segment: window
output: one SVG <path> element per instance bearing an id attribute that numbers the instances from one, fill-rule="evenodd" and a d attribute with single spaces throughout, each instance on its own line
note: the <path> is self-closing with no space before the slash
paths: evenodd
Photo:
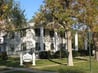
<path id="1" fill-rule="evenodd" d="M 59 43 L 59 47 L 62 49 L 65 49 L 66 48 L 66 44 L 65 43 L 61 43 L 60 45 Z"/>
<path id="2" fill-rule="evenodd" d="M 13 53 L 14 49 L 14 44 L 10 44 L 10 49 Z"/>
<path id="3" fill-rule="evenodd" d="M 40 49 L 40 43 L 36 43 L 36 47 L 35 47 L 38 52 Z"/>
<path id="4" fill-rule="evenodd" d="M 65 33 L 64 32 L 60 32 L 60 37 L 63 38 L 65 37 Z"/>
<path id="5" fill-rule="evenodd" d="M 50 37 L 54 37 L 54 31 L 52 29 L 50 32 Z"/>
<path id="6" fill-rule="evenodd" d="M 43 43 L 44 48 L 43 46 L 44 49 L 44 51 L 46 46 L 45 43 Z"/>
<path id="7" fill-rule="evenodd" d="M 15 37 L 15 32 L 10 32 L 9 37 L 10 39 L 14 39 Z"/>
<path id="8" fill-rule="evenodd" d="M 48 29 L 44 29 L 44 36 L 50 35 L 49 34 L 49 30 Z"/>
<path id="9" fill-rule="evenodd" d="M 54 44 L 52 42 L 51 44 L 51 50 L 55 49 L 54 48 Z"/>
<path id="10" fill-rule="evenodd" d="M 20 36 L 22 37 L 26 36 L 26 30 L 22 30 L 21 32 L 20 30 Z"/>
<path id="11" fill-rule="evenodd" d="M 40 51 L 41 50 L 40 43 L 38 41 L 36 44 L 36 47 L 35 47 L 37 51 Z M 43 43 L 43 50 L 45 50 L 45 43 Z"/>
<path id="12" fill-rule="evenodd" d="M 41 29 L 37 28 L 35 30 L 36 37 L 37 35 L 39 38 L 40 34 L 40 30 Z"/>
<path id="13" fill-rule="evenodd" d="M 26 43 L 22 43 L 21 45 L 21 49 L 22 51 L 26 51 Z"/>

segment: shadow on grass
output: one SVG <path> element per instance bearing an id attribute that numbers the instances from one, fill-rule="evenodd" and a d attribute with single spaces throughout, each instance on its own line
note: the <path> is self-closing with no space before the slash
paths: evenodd
<path id="1" fill-rule="evenodd" d="M 88 61 L 88 59 L 86 58 L 78 57 L 73 58 L 75 59 L 84 61 Z"/>
<path id="2" fill-rule="evenodd" d="M 63 70 L 65 69 L 61 69 L 60 68 L 59 73 L 88 73 L 90 72 L 86 72 L 82 70 L 76 69 L 69 69 Z"/>
<path id="3" fill-rule="evenodd" d="M 64 65 L 68 65 L 66 64 L 55 61 L 51 59 L 47 59 L 50 61 L 57 64 Z"/>

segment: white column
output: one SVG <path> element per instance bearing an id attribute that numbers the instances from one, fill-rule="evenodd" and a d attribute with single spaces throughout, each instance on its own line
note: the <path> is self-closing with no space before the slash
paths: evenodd
<path id="1" fill-rule="evenodd" d="M 55 50 L 56 52 L 58 50 L 57 43 L 57 32 L 54 32 L 54 38 Z"/>
<path id="2" fill-rule="evenodd" d="M 44 35 L 43 36 L 44 30 L 42 26 L 40 28 L 40 45 L 41 51 L 44 51 L 44 47 L 43 43 Z"/>
<path id="3" fill-rule="evenodd" d="M 75 37 L 75 50 L 78 51 L 78 32 L 76 30 Z"/>
<path id="4" fill-rule="evenodd" d="M 84 47 L 86 51 L 87 49 L 87 44 L 88 46 L 87 37 L 85 37 L 84 43 Z"/>
<path id="5" fill-rule="evenodd" d="M 23 54 L 21 46 L 21 39 L 20 39 L 18 47 L 18 50 L 20 50 L 20 66 L 23 66 Z M 22 38 L 20 36 L 20 32 L 19 34 L 19 38 Z"/>

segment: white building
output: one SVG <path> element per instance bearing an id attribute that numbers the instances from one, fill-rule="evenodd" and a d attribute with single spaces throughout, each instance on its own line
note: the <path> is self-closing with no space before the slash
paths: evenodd
<path id="1" fill-rule="evenodd" d="M 55 52 L 65 46 L 66 42 L 66 40 L 65 40 L 63 35 L 63 37 L 59 36 L 61 35 L 59 34 L 53 30 L 45 29 L 43 27 L 33 28 L 32 27 L 34 27 L 34 23 L 29 23 L 27 27 L 31 27 L 31 28 L 25 29 L 21 31 L 11 32 L 10 32 L 7 34 L 3 35 L 4 41 L 1 45 L 0 43 L 0 51 L 3 49 L 5 49 L 7 51 L 8 55 L 20 55 L 18 54 L 22 51 L 21 50 L 24 52 L 31 52 L 35 49 L 36 52 L 43 51 L 50 51 L 50 50 L 54 52 Z M 3 48 L 2 47 L 3 45 Z"/>

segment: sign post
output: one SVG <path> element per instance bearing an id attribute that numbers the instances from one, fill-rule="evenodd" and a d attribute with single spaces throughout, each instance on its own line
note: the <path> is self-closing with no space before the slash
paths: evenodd
<path id="1" fill-rule="evenodd" d="M 34 50 L 32 56 L 33 54 L 33 59 L 32 62 L 33 60 L 32 64 L 33 66 L 37 65 L 35 63 L 35 52 Z"/>
<path id="2" fill-rule="evenodd" d="M 23 66 L 23 56 L 21 51 L 20 56 L 20 66 Z"/>
<path id="3" fill-rule="evenodd" d="M 0 37 L 0 44 L 3 44 L 4 40 L 4 39 L 1 35 Z"/>
<path id="4" fill-rule="evenodd" d="M 26 62 L 31 62 L 32 60 L 32 55 L 28 53 L 27 53 L 23 55 L 23 61 Z"/>

